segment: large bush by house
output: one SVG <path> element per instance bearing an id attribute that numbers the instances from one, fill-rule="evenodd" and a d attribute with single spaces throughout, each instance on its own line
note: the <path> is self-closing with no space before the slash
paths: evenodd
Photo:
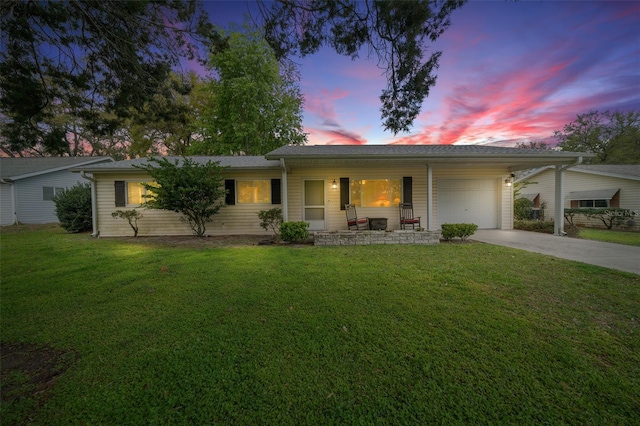
<path id="1" fill-rule="evenodd" d="M 64 190 L 53 198 L 56 214 L 61 225 L 66 231 L 73 233 L 83 232 L 92 230 L 91 186 L 88 184 L 79 184 Z"/>

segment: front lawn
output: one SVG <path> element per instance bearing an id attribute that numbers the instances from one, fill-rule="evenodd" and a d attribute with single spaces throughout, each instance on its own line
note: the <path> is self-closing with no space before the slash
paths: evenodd
<path id="1" fill-rule="evenodd" d="M 579 228 L 579 237 L 581 238 L 606 242 L 636 246 L 640 246 L 640 232 L 633 232 L 603 229 L 585 228 Z"/>
<path id="2" fill-rule="evenodd" d="M 413 246 L 324 247 L 250 246 L 229 247 L 165 245 L 141 239 L 99 239 L 67 234 L 57 228 L 1 231 L 0 238 L 2 374 L 1 416 L 4 424 L 449 424 L 637 424 L 640 407 L 640 276 L 497 246 L 474 243 Z M 41 359 L 36 368 L 8 368 L 5 347 Z"/>

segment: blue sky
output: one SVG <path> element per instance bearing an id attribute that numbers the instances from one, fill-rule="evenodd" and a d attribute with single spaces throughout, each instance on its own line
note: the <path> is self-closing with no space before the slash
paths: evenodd
<path id="1" fill-rule="evenodd" d="M 569 1 L 535 2 L 472 1 L 452 13 L 450 28 L 429 48 L 442 51 L 437 82 L 410 132 L 394 135 L 381 127 L 379 95 L 385 86 L 385 78 L 374 57 L 352 60 L 324 49 L 312 56 L 295 60 L 300 64 L 302 92 L 305 98 L 303 124 L 311 144 L 483 144 L 512 146 L 521 141 L 545 141 L 553 144 L 552 133 L 590 110 L 640 111 L 640 1 Z M 256 8 L 253 1 L 204 1 L 212 22 L 225 26 L 231 22 L 242 23 L 244 14 Z"/>

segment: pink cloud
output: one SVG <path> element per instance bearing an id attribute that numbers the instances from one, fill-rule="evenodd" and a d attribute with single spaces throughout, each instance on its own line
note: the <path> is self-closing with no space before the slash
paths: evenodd
<path id="1" fill-rule="evenodd" d="M 329 130 L 325 129 L 309 128 L 305 127 L 305 132 L 308 133 L 308 137 L 309 145 L 363 145 L 367 143 L 366 139 L 356 133 L 347 131 L 343 129 Z"/>

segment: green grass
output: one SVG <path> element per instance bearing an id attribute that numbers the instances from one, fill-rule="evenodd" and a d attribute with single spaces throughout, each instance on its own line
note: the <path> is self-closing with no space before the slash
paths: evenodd
<path id="1" fill-rule="evenodd" d="M 581 238 L 606 242 L 636 246 L 640 246 L 640 232 L 633 232 L 602 229 L 584 228 L 580 228 L 579 237 Z"/>
<path id="2" fill-rule="evenodd" d="M 71 363 L 44 400 L 30 397 L 1 404 L 2 424 L 461 424 L 637 424 L 640 405 L 640 276 L 496 246 L 476 243 L 429 246 L 307 247 L 264 246 L 225 248 L 168 247 L 66 234 L 57 229 L 3 230 L 0 236 L 1 295 L 1 338 L 4 343 L 29 343 L 73 354 Z"/>

